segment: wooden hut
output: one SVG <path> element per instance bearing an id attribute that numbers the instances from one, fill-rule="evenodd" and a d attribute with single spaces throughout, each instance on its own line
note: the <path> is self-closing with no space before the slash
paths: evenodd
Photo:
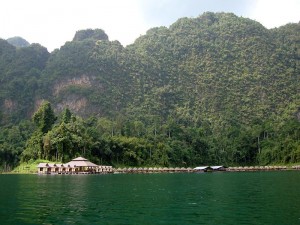
<path id="1" fill-rule="evenodd" d="M 100 166 L 93 163 L 82 157 L 78 157 L 69 162 L 64 164 L 60 163 L 39 163 L 37 167 L 38 169 L 38 173 L 41 174 L 78 174 L 91 173 L 109 173 L 113 172 L 113 170 L 111 166 Z"/>
<path id="2" fill-rule="evenodd" d="M 207 166 L 198 166 L 200 167 L 196 167 L 193 169 L 197 172 L 208 172 L 206 171 L 211 170 L 211 167 Z"/>
<path id="3" fill-rule="evenodd" d="M 41 174 L 47 174 L 51 172 L 51 168 L 48 163 L 39 163 L 37 167 L 38 169 L 38 173 Z"/>
<path id="4" fill-rule="evenodd" d="M 219 166 L 211 166 L 211 169 L 214 171 L 226 171 L 226 168 L 228 168 L 222 165 Z"/>

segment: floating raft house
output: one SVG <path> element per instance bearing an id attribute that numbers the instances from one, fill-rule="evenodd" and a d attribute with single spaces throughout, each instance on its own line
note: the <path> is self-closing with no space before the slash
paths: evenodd
<path id="1" fill-rule="evenodd" d="M 58 163 L 39 163 L 37 167 L 38 169 L 38 174 L 88 174 L 107 173 L 112 173 L 113 171 L 112 167 L 110 166 L 97 165 L 93 163 L 82 157 L 78 157 L 69 162 L 64 164 Z"/>

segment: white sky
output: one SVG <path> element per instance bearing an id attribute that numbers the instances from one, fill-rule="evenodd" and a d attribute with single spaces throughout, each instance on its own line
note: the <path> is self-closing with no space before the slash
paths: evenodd
<path id="1" fill-rule="evenodd" d="M 6 39 L 10 37 L 21 36 L 31 43 L 39 43 L 48 48 L 49 51 L 59 48 L 67 41 L 71 41 L 77 30 L 92 28 L 99 28 L 104 30 L 108 35 L 110 40 L 118 40 L 124 45 L 133 43 L 135 39 L 144 34 L 148 29 L 158 26 L 169 26 L 181 17 L 196 17 L 206 11 L 219 12 L 232 12 L 239 16 L 247 17 L 255 20 L 261 23 L 268 28 L 278 27 L 287 23 L 300 21 L 300 0 L 1 0 L 0 17 L 0 38 Z"/>

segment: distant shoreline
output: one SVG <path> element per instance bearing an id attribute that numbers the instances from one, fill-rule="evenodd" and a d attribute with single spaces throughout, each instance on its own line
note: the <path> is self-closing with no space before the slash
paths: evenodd
<path id="1" fill-rule="evenodd" d="M 163 168 L 159 167 L 139 168 L 134 167 L 124 168 L 114 168 L 113 170 L 113 174 L 141 174 L 162 173 L 189 173 L 222 172 L 249 172 L 270 171 L 300 171 L 300 165 L 296 165 L 294 166 L 256 166 L 234 167 L 228 167 L 221 171 L 198 171 L 194 169 L 190 168 L 178 168 L 180 167 L 174 168 L 166 168 L 168 167 Z M 22 171 L 22 172 L 13 171 L 11 172 L 0 172 L 0 174 L 22 174 L 27 175 L 34 174 L 38 174 L 38 172 L 26 172 Z M 58 174 L 61 175 L 65 175 L 63 174 Z M 67 175 L 71 175 L 69 174 L 64 174 Z"/>

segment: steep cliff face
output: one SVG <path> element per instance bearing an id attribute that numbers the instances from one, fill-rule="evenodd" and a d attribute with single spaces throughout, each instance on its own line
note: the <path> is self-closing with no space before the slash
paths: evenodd
<path id="1" fill-rule="evenodd" d="M 8 123 L 19 121 L 25 118 L 29 118 L 34 108 L 34 102 L 36 98 L 40 98 L 38 94 L 42 92 L 43 85 L 41 81 L 41 76 L 46 65 L 50 55 L 47 49 L 38 44 L 32 44 L 26 47 L 17 48 L 6 41 L 0 39 L 0 113 L 2 116 L 0 119 L 0 124 L 10 124 Z"/>
<path id="2" fill-rule="evenodd" d="M 79 87 L 90 88 L 92 85 L 92 81 L 96 78 L 94 77 L 90 77 L 86 75 L 81 75 L 83 76 L 70 78 L 69 79 L 58 82 L 54 84 L 53 90 L 53 94 L 54 96 L 58 96 L 60 92 L 67 89 L 71 87 Z"/>
<path id="3" fill-rule="evenodd" d="M 49 100 L 54 104 L 54 108 L 59 112 L 66 107 L 70 107 L 70 109 L 74 109 L 77 114 L 83 116 L 95 115 L 104 116 L 110 116 L 114 113 L 119 111 L 125 107 L 132 96 L 132 91 L 131 80 L 128 55 L 123 47 L 120 43 L 115 41 L 111 42 L 106 39 L 100 31 L 94 32 L 89 31 L 82 33 L 78 32 L 74 41 L 66 43 L 61 49 L 54 52 L 50 58 L 44 73 L 52 79 L 48 86 Z"/>
<path id="4" fill-rule="evenodd" d="M 84 74 L 77 77 L 70 77 L 66 79 L 60 80 L 55 82 L 52 89 L 52 95 L 55 102 L 54 107 L 55 112 L 59 113 L 63 111 L 63 110 L 67 108 L 78 115 L 84 116 L 88 116 L 89 113 L 93 113 L 89 109 L 89 100 L 81 93 L 88 90 L 92 90 L 95 85 L 95 76 L 89 76 Z"/>
<path id="5" fill-rule="evenodd" d="M 57 104 L 55 106 L 55 111 L 59 113 L 60 112 L 67 108 L 68 108 L 73 112 L 80 115 L 86 115 L 88 110 L 87 109 L 88 100 L 84 97 L 76 95 L 69 95 Z"/>
<path id="6" fill-rule="evenodd" d="M 10 99 L 5 99 L 4 102 L 4 109 L 9 112 L 11 112 L 16 109 L 17 105 L 17 103 Z"/>
<path id="7" fill-rule="evenodd" d="M 41 46 L 36 44 L 19 49 L 0 39 L 0 97 L 1 111 L 5 118 L 30 118 L 37 106 L 37 102 L 41 99 L 49 100 L 58 113 L 67 107 L 82 116 L 94 115 L 112 117 L 119 113 L 135 118 L 139 117 L 160 118 L 164 120 L 170 117 L 177 117 L 189 121 L 203 118 L 213 121 L 234 119 L 239 122 L 248 123 L 256 118 L 266 118 L 272 113 L 278 114 L 289 105 L 293 106 L 294 114 L 299 101 L 299 28 L 299 24 L 292 24 L 270 31 L 257 22 L 225 13 L 206 13 L 195 19 L 182 18 L 168 28 L 164 27 L 150 29 L 147 34 L 138 38 L 135 43 L 125 48 L 117 41 L 110 42 L 104 30 L 92 30 L 78 31 L 73 40 L 50 54 Z"/>

